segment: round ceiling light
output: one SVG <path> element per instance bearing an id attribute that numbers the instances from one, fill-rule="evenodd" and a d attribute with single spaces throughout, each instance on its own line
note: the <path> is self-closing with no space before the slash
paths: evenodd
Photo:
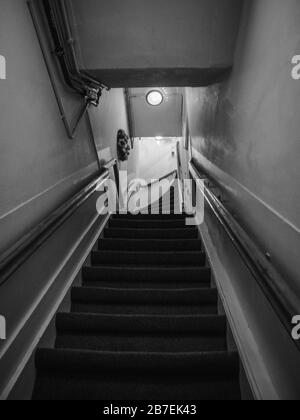
<path id="1" fill-rule="evenodd" d="M 154 90 L 154 91 L 149 92 L 147 95 L 147 101 L 149 105 L 154 106 L 158 106 L 162 104 L 163 100 L 163 94 L 159 91 Z"/>

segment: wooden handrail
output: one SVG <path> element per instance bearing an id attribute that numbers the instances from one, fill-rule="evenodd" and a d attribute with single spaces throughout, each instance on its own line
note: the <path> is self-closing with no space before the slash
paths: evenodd
<path id="1" fill-rule="evenodd" d="M 182 165 L 180 153 L 180 142 L 178 141 L 176 145 L 177 162 L 178 168 L 178 176 L 180 180 L 182 177 Z"/>
<path id="2" fill-rule="evenodd" d="M 24 236 L 6 252 L 0 257 L 0 285 L 4 284 L 11 276 L 15 271 L 19 269 L 34 252 L 39 249 L 56 230 L 81 206 L 87 201 L 90 196 L 96 192 L 102 182 L 103 183 L 109 176 L 109 172 L 105 169 L 103 173 L 99 177 L 99 175 L 79 192 L 61 206 L 47 217 Z"/>
<path id="3" fill-rule="evenodd" d="M 168 174 L 162 177 L 158 180 L 155 180 L 155 182 L 147 184 L 148 185 L 139 185 L 130 191 L 129 190 L 129 195 L 127 200 L 129 203 L 132 197 L 132 196 L 136 194 L 142 189 L 150 188 L 158 183 L 159 183 L 173 175 L 177 175 L 178 173 L 176 169 Z"/>
<path id="4" fill-rule="evenodd" d="M 291 335 L 292 327 L 292 318 L 299 313 L 300 305 L 300 299 L 288 286 L 283 278 L 266 256 L 253 241 L 242 227 L 225 207 L 223 204 L 207 186 L 203 186 L 203 182 L 198 182 L 202 178 L 193 163 L 191 162 L 189 167 L 191 175 L 201 190 L 207 203 L 211 209 L 228 236 L 232 244 L 253 276 L 285 328 L 290 338 L 300 351 L 300 342 L 293 340 Z M 210 179 L 206 174 L 205 178 Z"/>
<path id="5" fill-rule="evenodd" d="M 141 186 L 141 188 L 149 188 L 154 185 L 172 176 L 172 175 L 176 175 L 178 174 L 177 170 L 178 169 L 174 170 L 166 175 L 165 175 L 157 180 L 153 181 L 155 182 L 150 183 L 145 186 Z"/>
<path id="6" fill-rule="evenodd" d="M 112 159 L 106 163 L 103 167 L 105 170 L 109 170 L 110 169 L 116 165 L 117 165 L 117 161 L 116 159 Z"/>

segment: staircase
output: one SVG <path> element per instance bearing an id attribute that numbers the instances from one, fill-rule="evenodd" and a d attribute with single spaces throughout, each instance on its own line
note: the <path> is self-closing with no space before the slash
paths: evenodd
<path id="1" fill-rule="evenodd" d="M 82 268 L 82 287 L 74 287 L 71 292 L 72 305 L 70 313 L 59 313 L 56 317 L 57 336 L 55 349 L 39 349 L 36 353 L 36 364 L 37 374 L 33 398 L 39 400 L 235 400 L 241 399 L 239 381 L 239 358 L 237 353 L 228 352 L 226 318 L 218 314 L 218 291 L 211 286 L 211 270 L 208 266 L 197 228 L 185 226 L 185 215 L 174 215 L 174 195 L 172 194 L 173 214 L 112 216 L 99 241 L 98 250 L 92 253 L 91 266 Z M 163 205 L 161 200 L 156 209 L 162 214 Z"/>

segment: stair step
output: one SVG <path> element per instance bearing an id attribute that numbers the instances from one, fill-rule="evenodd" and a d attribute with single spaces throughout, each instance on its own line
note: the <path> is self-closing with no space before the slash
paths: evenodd
<path id="1" fill-rule="evenodd" d="M 57 313 L 56 318 L 56 340 L 54 349 L 37 349 L 35 357 L 36 369 L 36 380 L 33 396 L 34 400 L 163 400 L 240 400 L 239 368 L 240 364 L 238 353 L 227 352 L 227 318 L 218 314 L 218 294 L 211 284 L 211 269 L 206 266 L 206 254 L 202 250 L 202 242 L 197 228 L 186 225 L 186 214 L 180 214 L 178 203 L 171 198 L 173 215 L 160 214 L 168 208 L 163 199 L 153 205 L 158 214 L 140 215 L 113 215 L 98 242 L 98 249 L 91 253 L 91 267 L 82 267 L 82 287 L 72 287 L 71 292 L 71 309 L 69 313 Z"/>
<path id="2" fill-rule="evenodd" d="M 112 219 L 109 223 L 109 228 L 115 228 L 138 229 L 165 229 L 182 228 L 186 227 L 185 219 L 174 219 L 168 220 L 157 220 L 145 219 L 147 220 L 139 219 Z"/>
<path id="3" fill-rule="evenodd" d="M 123 289 L 76 287 L 72 289 L 71 296 L 72 306 L 71 311 L 81 313 L 113 313 L 117 314 L 180 315 L 184 315 L 217 314 L 217 305 L 218 295 L 216 289 L 171 289 L 167 290 L 145 289 Z"/>
<path id="4" fill-rule="evenodd" d="M 91 258 L 91 262 L 93 266 L 110 265 L 127 265 L 133 265 L 137 266 L 141 265 L 148 266 L 158 265 L 169 266 L 178 266 L 179 264 L 182 266 L 188 265 L 195 266 L 204 266 L 206 261 L 206 255 L 202 252 L 148 252 L 116 251 L 100 251 L 96 252 L 93 252 Z"/>
<path id="5" fill-rule="evenodd" d="M 164 239 L 156 240 L 129 239 L 116 239 L 104 238 L 99 240 L 98 246 L 99 250 L 107 250 L 120 251 L 124 250 L 131 251 L 155 251 L 166 252 L 171 251 L 175 252 L 186 251 L 201 251 L 202 247 L 201 241 L 197 239 L 178 240 L 178 241 Z"/>
<path id="6" fill-rule="evenodd" d="M 162 207 L 157 207 L 159 208 L 153 207 L 155 208 L 149 208 L 148 211 L 150 213 L 154 216 L 164 216 L 175 215 L 173 216 L 179 215 L 181 214 L 181 210 L 180 207 L 176 208 Z"/>
<path id="7" fill-rule="evenodd" d="M 105 266 L 101 267 L 84 267 L 82 270 L 83 285 L 95 287 L 96 285 L 105 286 L 124 287 L 122 286 L 143 288 L 147 287 L 164 288 L 192 287 L 196 285 L 196 287 L 209 287 L 211 279 L 211 272 L 210 268 L 192 267 L 124 267 Z"/>
<path id="8" fill-rule="evenodd" d="M 112 220 L 135 220 L 139 219 L 146 220 L 157 220 L 159 221 L 164 220 L 166 221 L 174 219 L 176 220 L 185 219 L 190 216 L 186 214 L 182 214 L 174 215 L 176 214 L 166 215 L 153 215 L 149 213 L 147 214 L 142 214 L 140 213 L 136 215 L 130 214 L 121 215 L 123 214 L 117 214 L 112 216 Z"/>
<path id="9" fill-rule="evenodd" d="M 216 304 L 197 304 L 184 305 L 180 304 L 174 305 L 154 304 L 126 304 L 104 303 L 74 302 L 71 304 L 71 313 L 98 314 L 111 314 L 144 315 L 216 315 L 218 311 Z"/>
<path id="10" fill-rule="evenodd" d="M 123 238 L 130 239 L 176 239 L 174 240 L 183 239 L 198 239 L 199 234 L 197 230 L 189 228 L 175 229 L 155 229 L 149 230 L 136 229 L 106 228 L 104 232 L 104 238 Z"/>
<path id="11" fill-rule="evenodd" d="M 174 209 L 178 210 L 180 214 L 181 207 L 180 209 L 180 204 L 179 200 L 178 202 L 170 201 L 172 202 L 163 201 L 165 202 L 159 201 L 161 202 L 153 203 L 147 207 L 149 208 L 147 209 L 161 209 L 170 210 L 170 209 L 174 211 Z"/>
<path id="12" fill-rule="evenodd" d="M 41 349 L 36 352 L 36 359 L 37 379 L 33 395 L 34 400 L 161 400 L 237 400 L 241 399 L 238 379 L 239 373 L 239 359 L 237 353 L 221 352 L 165 353 L 109 352 L 81 351 L 75 350 Z"/>
<path id="13" fill-rule="evenodd" d="M 163 304 L 167 305 L 176 304 L 217 304 L 217 299 L 218 297 L 217 290 L 212 288 L 204 289 L 195 288 L 175 289 L 134 289 L 126 288 L 122 289 L 108 288 L 94 288 L 74 287 L 72 290 L 72 301 L 82 302 L 99 303 L 112 302 L 116 303 L 145 304 Z"/>
<path id="14" fill-rule="evenodd" d="M 225 316 L 218 315 L 214 316 L 161 316 L 139 315 L 93 314 L 58 313 L 56 317 L 56 328 L 59 333 L 65 332 L 86 333 L 113 333 L 117 335 L 130 333 L 140 335 L 163 334 L 181 334 L 212 335 L 226 335 L 226 320 Z"/>
<path id="15" fill-rule="evenodd" d="M 205 351 L 223 351 L 227 350 L 226 333 L 226 319 L 221 316 L 172 316 L 128 315 L 82 314 L 66 314 L 57 314 L 56 321 L 57 334 L 56 348 L 80 349 L 100 351 L 155 352 L 166 352 L 170 349 L 174 352 Z"/>

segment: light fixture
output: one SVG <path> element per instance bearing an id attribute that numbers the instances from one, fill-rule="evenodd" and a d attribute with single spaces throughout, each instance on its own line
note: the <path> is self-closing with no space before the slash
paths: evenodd
<path id="1" fill-rule="evenodd" d="M 162 93 L 161 92 L 157 90 L 153 90 L 148 93 L 146 99 L 147 99 L 147 103 L 152 106 L 158 106 L 162 104 L 164 98 Z"/>

